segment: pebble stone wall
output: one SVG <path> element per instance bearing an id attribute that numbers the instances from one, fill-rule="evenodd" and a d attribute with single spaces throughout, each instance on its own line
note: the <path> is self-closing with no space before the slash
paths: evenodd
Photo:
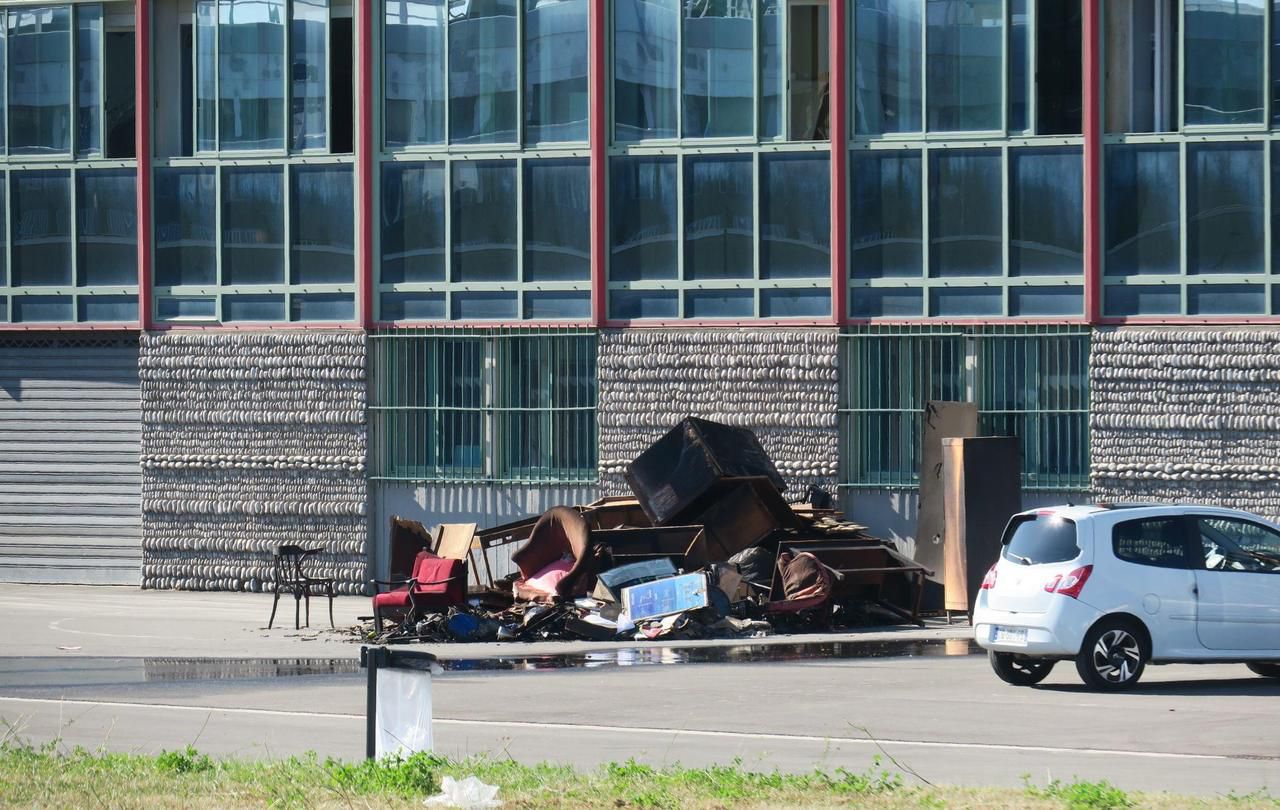
<path id="1" fill-rule="evenodd" d="M 1280 329 L 1114 328 L 1094 331 L 1090 361 L 1092 483 L 1098 500 L 1193 501 L 1246 509 L 1274 519 L 1280 518 Z"/>
<path id="2" fill-rule="evenodd" d="M 833 329 L 771 330 L 718 329 L 682 330 L 633 329 L 601 332 L 599 343 L 599 465 L 602 494 L 630 494 L 623 473 L 628 463 L 686 416 L 697 416 L 754 430 L 788 484 L 787 497 L 802 497 L 811 482 L 833 492 L 838 473 L 838 435 L 837 332 Z"/>
<path id="3" fill-rule="evenodd" d="M 328 331 L 261 333 L 168 333 L 144 335 L 141 340 L 143 587 L 203 590 L 262 590 L 271 588 L 271 552 L 278 543 L 297 543 L 325 550 L 309 561 L 311 575 L 334 577 L 342 593 L 362 593 L 367 579 L 365 459 L 366 347 L 363 333 Z"/>

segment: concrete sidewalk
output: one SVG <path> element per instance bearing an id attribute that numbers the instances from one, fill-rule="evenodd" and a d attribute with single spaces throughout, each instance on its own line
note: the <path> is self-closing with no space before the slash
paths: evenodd
<path id="1" fill-rule="evenodd" d="M 358 658 L 360 645 L 354 628 L 358 617 L 372 613 L 368 597 L 339 597 L 334 600 L 335 631 L 329 628 L 326 599 L 312 599 L 311 628 L 294 630 L 293 599 L 282 597 L 273 630 L 266 629 L 272 602 L 271 594 L 220 592 L 148 591 L 131 587 L 0 584 L 0 656 L 67 656 L 225 658 Z M 931 623 L 925 629 L 907 626 L 838 633 L 769 636 L 764 638 L 665 642 L 563 642 L 415 645 L 414 649 L 430 651 L 444 658 L 475 658 L 499 656 L 529 656 L 638 647 L 684 648 L 770 644 L 818 644 L 845 641 L 908 641 L 969 638 L 968 626 Z"/>

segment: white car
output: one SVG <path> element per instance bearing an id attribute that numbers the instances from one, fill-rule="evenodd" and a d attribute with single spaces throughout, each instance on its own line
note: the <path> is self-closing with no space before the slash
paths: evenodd
<path id="1" fill-rule="evenodd" d="M 1259 675 L 1280 678 L 1280 525 L 1243 511 L 1196 505 L 1068 506 L 1030 510 L 1013 516 L 1004 533 L 1001 556 L 986 574 L 976 601 L 973 620 L 976 643 L 989 651 L 990 664 L 1001 679 L 1017 686 L 1042 682 L 1058 660 L 1073 660 L 1085 684 L 1099 690 L 1122 690 L 1136 685 L 1147 663 L 1242 662 Z"/>

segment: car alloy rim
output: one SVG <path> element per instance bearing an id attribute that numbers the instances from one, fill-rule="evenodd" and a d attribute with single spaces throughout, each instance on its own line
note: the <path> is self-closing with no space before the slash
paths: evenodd
<path id="1" fill-rule="evenodd" d="M 1093 650 L 1092 657 L 1094 669 L 1105 681 L 1112 683 L 1123 683 L 1129 681 L 1134 675 L 1141 660 L 1140 648 L 1136 638 L 1125 630 L 1115 629 L 1103 634 L 1098 640 Z"/>

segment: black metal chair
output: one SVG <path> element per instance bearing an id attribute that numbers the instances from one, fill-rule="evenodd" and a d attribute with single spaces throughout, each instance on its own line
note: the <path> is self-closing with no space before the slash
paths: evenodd
<path id="1" fill-rule="evenodd" d="M 293 544 L 282 544 L 277 547 L 273 555 L 273 573 L 275 591 L 268 629 L 272 628 L 281 593 L 291 593 L 295 600 L 295 629 L 300 629 L 300 609 L 302 602 L 306 601 L 306 627 L 310 622 L 310 609 L 309 600 L 311 595 L 327 595 L 331 628 L 335 627 L 333 616 L 333 600 L 335 593 L 335 580 L 331 578 L 320 578 L 308 576 L 304 570 L 305 561 L 310 557 L 324 550 L 319 548 L 309 549 Z"/>

